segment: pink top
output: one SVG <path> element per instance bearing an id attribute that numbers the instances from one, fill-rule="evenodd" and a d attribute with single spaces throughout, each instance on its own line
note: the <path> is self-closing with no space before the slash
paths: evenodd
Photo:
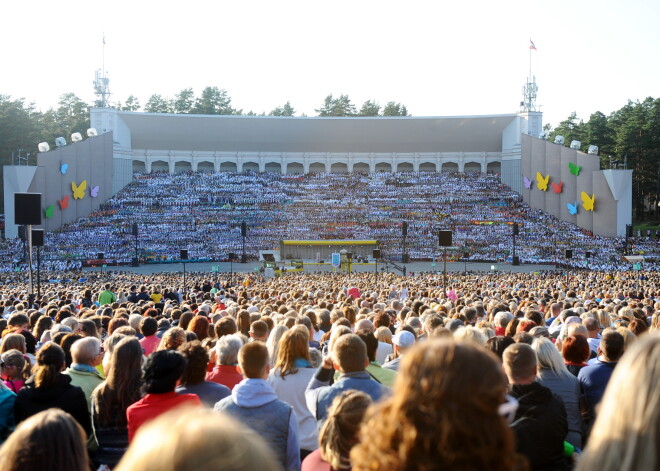
<path id="1" fill-rule="evenodd" d="M 160 342 L 162 340 L 155 335 L 151 335 L 143 338 L 139 342 L 143 349 L 146 356 L 150 355 L 154 351 Z"/>

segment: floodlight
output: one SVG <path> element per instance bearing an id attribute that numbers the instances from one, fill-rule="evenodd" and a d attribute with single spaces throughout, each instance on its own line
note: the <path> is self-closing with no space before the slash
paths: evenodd
<path id="1" fill-rule="evenodd" d="M 38 144 L 38 148 L 39 152 L 48 152 L 50 149 L 50 147 L 48 143 L 46 142 L 42 142 Z"/>
<path id="2" fill-rule="evenodd" d="M 82 141 L 82 137 L 80 133 L 78 132 L 76 132 L 71 134 L 71 141 L 75 143 L 75 142 L 79 142 Z"/>
<path id="3" fill-rule="evenodd" d="M 575 150 L 579 150 L 581 146 L 581 141 L 575 140 L 573 140 L 570 145 L 570 148 Z"/>
<path id="4" fill-rule="evenodd" d="M 88 138 L 95 137 L 98 135 L 97 130 L 94 128 L 91 128 L 87 129 L 87 134 Z"/>
<path id="5" fill-rule="evenodd" d="M 598 155 L 599 148 L 595 145 L 590 145 L 588 149 L 588 154 L 593 155 Z"/>
<path id="6" fill-rule="evenodd" d="M 539 133 L 538 138 L 541 139 L 546 139 L 546 133 L 543 131 Z"/>
<path id="7" fill-rule="evenodd" d="M 564 136 L 560 135 L 556 135 L 554 141 L 555 144 L 564 145 Z"/>
<path id="8" fill-rule="evenodd" d="M 64 137 L 59 137 L 55 139 L 55 144 L 58 148 L 66 146 L 66 141 Z"/>

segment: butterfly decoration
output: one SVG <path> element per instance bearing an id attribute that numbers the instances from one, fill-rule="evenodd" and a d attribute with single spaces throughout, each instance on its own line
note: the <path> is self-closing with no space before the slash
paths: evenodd
<path id="1" fill-rule="evenodd" d="M 570 214 L 572 215 L 576 215 L 578 212 L 578 204 L 577 200 L 574 204 L 568 203 L 567 202 L 567 207 Z"/>
<path id="2" fill-rule="evenodd" d="M 65 175 L 67 172 L 69 166 L 70 165 L 65 163 L 61 165 L 60 171 L 62 175 Z"/>
<path id="3" fill-rule="evenodd" d="M 532 180 L 525 176 L 523 178 L 524 183 L 524 187 L 527 189 L 531 189 Z"/>
<path id="4" fill-rule="evenodd" d="M 583 205 L 583 208 L 587 211 L 594 211 L 595 200 L 595 196 L 593 193 L 590 198 L 589 195 L 585 192 L 581 192 L 581 197 Z"/>
<path id="5" fill-rule="evenodd" d="M 67 209 L 69 205 L 69 196 L 67 195 L 66 194 L 62 200 L 58 200 L 59 205 L 61 210 Z"/>
<path id="6" fill-rule="evenodd" d="M 581 168 L 581 167 L 571 162 L 568 163 L 570 173 L 576 176 L 578 176 L 580 172 Z"/>
<path id="7" fill-rule="evenodd" d="M 87 181 L 83 180 L 80 184 L 76 186 L 75 182 L 72 182 L 71 185 L 73 191 L 73 195 L 74 199 L 83 199 L 85 195 L 85 191 L 87 186 Z"/>
<path id="8" fill-rule="evenodd" d="M 52 217 L 55 209 L 54 205 L 51 205 L 47 207 L 44 212 L 45 214 L 45 218 L 48 219 Z"/>
<path id="9" fill-rule="evenodd" d="M 562 192 L 563 184 L 564 183 L 560 181 L 559 183 L 552 182 L 551 185 L 554 193 L 558 194 Z"/>
<path id="10" fill-rule="evenodd" d="M 550 177 L 550 175 L 546 175 L 545 177 L 539 172 L 537 172 L 536 175 L 537 184 L 537 188 L 542 191 L 547 191 Z"/>
<path id="11" fill-rule="evenodd" d="M 97 197 L 99 193 L 100 188 L 98 185 L 91 188 L 90 193 L 91 197 Z"/>

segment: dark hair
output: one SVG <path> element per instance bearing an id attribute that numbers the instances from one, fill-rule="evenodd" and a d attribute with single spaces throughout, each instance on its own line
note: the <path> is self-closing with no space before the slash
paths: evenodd
<path id="1" fill-rule="evenodd" d="M 144 317 L 140 323 L 140 331 L 145 337 L 154 335 L 158 329 L 158 323 L 155 318 L 151 317 Z"/>
<path id="2" fill-rule="evenodd" d="M 614 362 L 618 361 L 624 353 L 625 344 L 623 335 L 616 331 L 607 329 L 602 335 L 600 343 L 600 348 L 607 360 L 607 361 Z"/>
<path id="3" fill-rule="evenodd" d="M 252 323 L 250 329 L 251 333 L 255 336 L 260 338 L 267 337 L 268 333 L 268 325 L 263 321 L 259 320 Z M 306 319 L 309 321 L 309 319 L 305 318 Z M 310 325 L 311 327 L 311 322 Z"/>
<path id="4" fill-rule="evenodd" d="M 172 350 L 160 350 L 152 353 L 148 358 L 144 367 L 144 385 L 143 389 L 146 394 L 160 394 L 174 391 L 177 382 L 180 378 L 186 367 L 186 360 L 179 352 Z"/>
<path id="5" fill-rule="evenodd" d="M 215 334 L 218 339 L 226 335 L 230 335 L 235 334 L 238 330 L 237 325 L 233 318 L 229 317 L 224 317 L 218 321 L 215 325 Z"/>
<path id="6" fill-rule="evenodd" d="M 37 362 L 33 369 L 35 388 L 48 388 L 58 382 L 60 373 L 65 363 L 65 354 L 62 348 L 56 344 L 50 342 L 40 349 L 36 357 Z"/>
<path id="7" fill-rule="evenodd" d="M 498 356 L 501 361 L 502 359 L 502 355 L 504 351 L 507 347 L 515 342 L 512 337 L 504 336 L 497 336 L 491 338 L 487 340 L 485 345 L 486 349 Z"/>
<path id="8" fill-rule="evenodd" d="M 18 333 L 25 338 L 26 353 L 34 355 L 36 352 L 37 339 L 35 337 L 29 330 L 23 330 Z"/>
<path id="9" fill-rule="evenodd" d="M 366 346 L 367 350 L 367 355 L 370 362 L 376 361 L 376 354 L 378 347 L 378 341 L 372 332 L 366 329 L 362 329 L 355 332 L 358 337 L 363 340 Z"/>
<path id="10" fill-rule="evenodd" d="M 250 326 L 251 324 L 249 311 L 245 310 L 240 310 L 237 316 L 237 327 L 240 332 L 244 335 L 249 336 Z"/>
<path id="11" fill-rule="evenodd" d="M 78 340 L 84 338 L 80 335 L 72 333 L 67 333 L 63 338 L 60 345 L 63 350 L 65 354 L 65 362 L 67 367 L 71 366 L 72 362 L 73 362 L 71 354 L 71 346 Z"/>
<path id="12" fill-rule="evenodd" d="M 178 326 L 185 330 L 187 330 L 188 326 L 195 315 L 190 311 L 186 311 L 181 314 L 181 315 L 179 319 L 179 323 Z"/>
<path id="13" fill-rule="evenodd" d="M 86 448 L 86 434 L 77 421 L 69 414 L 57 408 L 52 408 L 33 415 L 19 425 L 2 447 L 3 452 L 0 456 L 0 469 L 7 471 L 23 471 L 52 469 L 72 471 L 87 471 L 89 467 L 89 460 Z"/>
<path id="14" fill-rule="evenodd" d="M 112 352 L 111 359 L 106 381 L 93 391 L 93 415 L 97 424 L 103 426 L 107 425 L 122 426 L 127 425 L 126 414 L 126 409 L 141 397 L 142 375 L 141 367 L 143 350 L 138 340 L 133 337 L 125 337 L 116 344 Z"/>
<path id="15" fill-rule="evenodd" d="M 81 329 L 84 333 L 86 337 L 94 337 L 99 338 L 97 324 L 94 320 L 90 319 L 84 319 L 79 322 Z"/>
<path id="16" fill-rule="evenodd" d="M 535 326 L 542 326 L 544 325 L 543 316 L 539 311 L 533 310 L 535 311 L 530 311 L 525 314 L 525 318 L 526 318 L 532 321 L 537 325 Z"/>
<path id="17" fill-rule="evenodd" d="M 187 361 L 186 369 L 182 375 L 181 378 L 180 384 L 186 386 L 193 386 L 201 383 L 205 380 L 206 370 L 209 360 L 209 354 L 198 339 L 191 342 L 186 342 L 177 349 L 184 357 Z"/>

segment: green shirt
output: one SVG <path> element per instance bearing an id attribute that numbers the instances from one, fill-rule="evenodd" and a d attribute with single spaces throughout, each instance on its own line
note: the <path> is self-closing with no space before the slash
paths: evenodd
<path id="1" fill-rule="evenodd" d="M 117 299 L 115 295 L 115 294 L 108 290 L 105 290 L 99 294 L 99 298 L 98 299 L 100 306 L 101 306 L 114 303 Z"/>

